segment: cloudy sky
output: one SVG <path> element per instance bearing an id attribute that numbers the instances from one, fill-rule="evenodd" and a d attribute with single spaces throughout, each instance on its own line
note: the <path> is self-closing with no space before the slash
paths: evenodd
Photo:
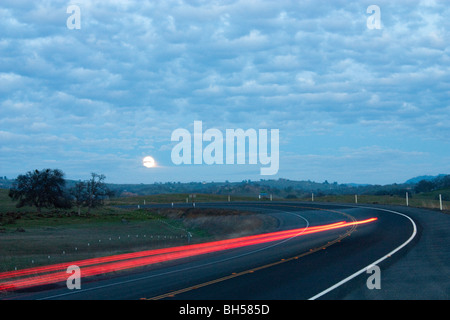
<path id="1" fill-rule="evenodd" d="M 69 179 L 87 179 L 92 171 L 105 174 L 108 182 L 127 183 L 146 183 L 172 181 L 232 181 L 286 178 L 290 179 L 384 184 L 404 181 L 416 175 L 450 173 L 450 7 L 445 0 L 362 1 L 344 0 L 323 1 L 203 0 L 192 1 L 150 0 L 34 1 L 14 0 L 0 3 L 0 175 L 12 178 L 33 169 L 56 168 L 63 170 Z M 171 133 L 179 127 L 193 132 L 194 120 L 203 121 L 203 130 L 214 128 L 223 132 L 227 129 L 279 129 L 279 172 L 273 176 L 260 176 L 260 165 L 174 165 L 170 153 L 176 143 L 171 140 Z M 380 7 L 381 29 L 368 28 L 368 22 L 373 14 L 366 11 L 371 4 Z M 76 5 L 80 10 L 80 29 L 69 29 L 73 12 L 66 13 L 69 5 Z M 159 166 L 149 169 L 142 166 L 142 158 L 151 155 Z"/>

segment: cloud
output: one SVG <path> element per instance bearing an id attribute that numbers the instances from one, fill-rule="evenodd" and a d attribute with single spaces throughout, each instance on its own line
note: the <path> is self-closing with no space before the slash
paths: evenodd
<path id="1" fill-rule="evenodd" d="M 450 36 L 449 7 L 442 1 L 377 1 L 381 10 L 382 30 L 369 30 L 366 25 L 368 1 L 290 1 L 234 0 L 217 2 L 209 1 L 77 1 L 81 11 L 81 30 L 70 30 L 66 28 L 67 3 L 63 1 L 30 2 L 16 1 L 4 5 L 1 10 L 0 67 L 0 122 L 3 134 L 21 150 L 32 149 L 36 159 L 55 159 L 63 165 L 67 162 L 71 151 L 76 150 L 87 159 L 106 154 L 128 159 L 137 159 L 152 150 L 159 150 L 167 166 L 171 132 L 177 128 L 191 126 L 194 120 L 202 120 L 210 128 L 280 128 L 285 155 L 294 152 L 303 156 L 305 145 L 315 154 L 314 140 L 335 151 L 338 163 L 346 146 L 353 162 L 358 160 L 352 149 L 360 150 L 364 143 L 378 146 L 384 150 L 405 150 L 395 145 L 409 139 L 416 141 L 414 151 L 429 152 L 429 146 L 448 146 L 450 116 L 448 98 L 450 74 L 449 42 Z M 45 147 L 35 148 L 35 142 L 50 143 L 60 153 L 54 153 Z M 8 164 L 4 170 L 13 174 L 22 172 L 20 166 Z M 111 171 L 124 169 L 111 163 Z M 341 170 L 351 169 L 353 164 L 349 162 Z M 441 160 L 446 154 L 439 153 L 435 155 Z M 328 167 L 325 161 L 320 161 L 322 168 Z M 288 169 L 296 172 L 293 162 Z"/>

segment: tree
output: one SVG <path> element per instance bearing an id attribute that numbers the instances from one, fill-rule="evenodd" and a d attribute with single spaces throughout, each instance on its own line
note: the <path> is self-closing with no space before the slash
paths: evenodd
<path id="1" fill-rule="evenodd" d="M 441 176 L 434 180 L 435 185 L 435 189 L 443 189 L 450 188 L 450 175 L 444 175 L 446 176 Z"/>
<path id="2" fill-rule="evenodd" d="M 431 181 L 423 180 L 421 180 L 415 187 L 414 189 L 416 193 L 426 192 L 430 192 L 431 191 L 435 188 L 435 184 Z"/>
<path id="3" fill-rule="evenodd" d="M 78 215 L 82 214 L 81 213 L 81 207 L 88 207 L 88 213 L 90 213 L 90 209 L 103 205 L 105 199 L 114 195 L 103 181 L 107 178 L 102 174 L 91 173 L 91 179 L 86 181 L 80 181 L 75 184 L 70 190 L 70 194 L 72 198 L 73 203 L 78 207 Z"/>
<path id="4" fill-rule="evenodd" d="M 90 213 L 90 209 L 98 206 L 103 205 L 104 199 L 108 197 L 112 196 L 112 193 L 104 182 L 106 177 L 102 174 L 91 173 L 91 179 L 85 182 L 86 186 L 87 197 L 86 201 L 86 205 L 88 208 L 88 213 Z"/>
<path id="5" fill-rule="evenodd" d="M 27 205 L 36 207 L 39 213 L 41 212 L 41 208 L 48 208 L 52 207 L 59 208 L 70 208 L 70 203 L 65 192 L 65 186 L 64 173 L 60 170 L 45 169 L 41 171 L 37 170 L 28 172 L 24 175 L 19 175 L 9 192 L 9 197 L 19 202 L 15 205 L 19 208 Z"/>
<path id="6" fill-rule="evenodd" d="M 78 215 L 82 214 L 81 213 L 81 207 L 86 205 L 87 204 L 88 196 L 86 182 L 85 182 L 80 181 L 75 184 L 75 186 L 70 189 L 70 195 L 73 197 L 75 205 L 78 207 Z"/>

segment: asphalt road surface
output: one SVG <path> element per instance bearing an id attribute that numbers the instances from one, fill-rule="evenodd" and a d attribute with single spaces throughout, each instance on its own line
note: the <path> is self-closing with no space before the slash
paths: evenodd
<path id="1" fill-rule="evenodd" d="M 376 221 L 365 224 L 299 236 L 271 242 L 200 255 L 168 262 L 106 278 L 82 279 L 81 290 L 69 290 L 65 286 L 31 289 L 5 296 L 6 299 L 70 299 L 93 300 L 102 299 L 133 300 L 140 299 L 163 300 L 243 300 L 372 299 L 450 299 L 450 216 L 440 212 L 403 207 L 328 204 L 289 202 L 229 202 L 223 203 L 197 203 L 196 208 L 213 207 L 243 209 L 271 215 L 277 219 L 279 231 L 297 228 L 307 228 L 342 221 L 359 221 L 375 217 Z M 367 267 L 377 265 L 379 272 L 368 272 Z M 381 288 L 369 288 L 368 284 L 377 282 Z"/>

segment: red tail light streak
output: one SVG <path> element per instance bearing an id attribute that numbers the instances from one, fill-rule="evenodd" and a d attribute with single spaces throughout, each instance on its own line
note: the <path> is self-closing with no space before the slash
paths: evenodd
<path id="1" fill-rule="evenodd" d="M 0 272 L 0 291 L 23 289 L 36 286 L 65 282 L 70 275 L 66 273 L 67 268 L 72 265 L 80 266 L 82 277 L 87 277 L 119 271 L 143 266 L 216 252 L 282 240 L 310 234 L 370 223 L 377 220 L 377 218 L 371 218 L 366 220 L 350 222 L 339 222 L 331 224 L 308 227 L 255 235 L 205 243 L 142 251 L 131 253 L 82 260 L 14 271 Z"/>

